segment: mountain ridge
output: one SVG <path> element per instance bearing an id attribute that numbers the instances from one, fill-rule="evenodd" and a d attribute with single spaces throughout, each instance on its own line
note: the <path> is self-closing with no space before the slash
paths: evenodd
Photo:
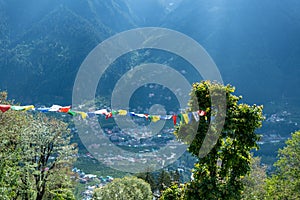
<path id="1" fill-rule="evenodd" d="M 0 80 L 1 89 L 9 91 L 10 95 L 18 101 L 28 103 L 45 103 L 52 100 L 62 103 L 71 103 L 72 87 L 78 68 L 85 57 L 97 44 L 111 36 L 122 31 L 138 27 L 155 26 L 173 29 L 183 33 L 194 39 L 206 49 L 218 66 L 225 82 L 237 86 L 237 92 L 245 96 L 249 101 L 262 103 L 274 100 L 279 100 L 283 97 L 294 98 L 300 96 L 300 92 L 294 89 L 294 85 L 299 85 L 300 66 L 300 41 L 297 35 L 300 31 L 299 15 L 296 8 L 300 4 L 296 1 L 290 1 L 286 4 L 279 1 L 270 2 L 246 1 L 242 3 L 235 1 L 225 4 L 223 0 L 213 2 L 197 1 L 174 1 L 175 5 L 171 10 L 172 0 L 160 0 L 135 3 L 133 0 L 114 1 L 110 0 L 99 1 L 45 0 L 37 2 L 30 0 L 25 2 L 17 0 L 1 0 L 0 5 L 0 14 L 4 17 L 0 19 L 1 33 L 0 61 L 2 70 L 11 76 Z"/>

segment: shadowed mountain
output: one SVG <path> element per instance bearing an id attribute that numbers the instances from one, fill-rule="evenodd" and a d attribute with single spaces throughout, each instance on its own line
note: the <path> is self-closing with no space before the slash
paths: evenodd
<path id="1" fill-rule="evenodd" d="M 39 17 L 33 16 L 26 17 L 25 11 L 20 11 L 20 16 L 23 16 L 25 23 L 18 26 L 18 30 L 23 30 L 12 34 L 4 29 L 17 31 L 11 27 L 19 20 L 10 17 L 14 16 L 11 12 L 13 1 L 4 5 L 6 9 L 1 14 L 8 17 L 2 19 L 0 24 L 3 28 L 1 32 L 1 37 L 7 38 L 7 44 L 5 48 L 1 48 L 1 57 L 0 59 L 2 72 L 9 75 L 1 79 L 1 89 L 8 89 L 11 96 L 19 101 L 28 103 L 35 102 L 48 102 L 50 98 L 57 103 L 70 103 L 71 101 L 73 83 L 78 69 L 82 61 L 93 48 L 103 40 L 117 31 L 122 30 L 121 23 L 123 27 L 133 26 L 129 20 L 124 19 L 128 24 L 122 23 L 121 18 L 126 17 L 124 13 L 117 4 L 110 1 L 101 1 L 102 5 L 99 1 L 78 1 L 78 5 L 72 1 L 64 1 L 64 4 L 54 3 L 60 1 L 52 1 L 50 6 L 50 1 L 44 1 L 44 10 L 40 12 Z M 108 23 L 112 23 L 116 22 L 116 27 L 109 27 L 101 22 L 106 21 L 109 15 L 114 15 Z M 18 11 L 20 4 L 15 11 Z"/>
<path id="2" fill-rule="evenodd" d="M 173 29 L 186 34 L 200 43 L 208 52 L 219 67 L 225 83 L 230 83 L 236 86 L 238 94 L 243 94 L 249 102 L 263 103 L 269 101 L 275 101 L 284 98 L 299 98 L 300 92 L 294 88 L 300 84 L 300 41 L 299 37 L 300 27 L 299 1 L 295 0 L 284 2 L 279 0 L 273 1 L 233 1 L 229 2 L 222 0 L 213 1 L 173 0 L 146 0 L 142 1 L 126 0 L 63 0 L 43 0 L 39 1 L 31 0 L 26 1 L 16 0 L 0 0 L 0 57 L 1 71 L 9 76 L 0 79 L 0 88 L 8 90 L 10 95 L 18 101 L 26 103 L 37 102 L 46 103 L 50 101 L 58 103 L 70 103 L 73 83 L 79 66 L 88 53 L 100 42 L 112 35 L 119 32 L 137 27 L 150 26 L 159 26 Z"/>
<path id="3" fill-rule="evenodd" d="M 67 8 L 63 7 L 59 7 L 47 15 L 36 23 L 17 40 L 11 43 L 11 47 L 5 56 L 7 65 L 2 69 L 9 75 L 6 80 L 2 79 L 3 83 L 5 81 L 12 94 L 18 93 L 17 97 L 27 101 L 39 101 L 39 98 L 42 97 L 47 99 L 53 97 L 65 98 L 67 93 L 71 97 L 71 87 L 72 83 L 79 65 L 90 50 L 102 40 L 104 36 L 94 29 L 93 25 Z M 66 101 L 71 100 L 68 97 Z"/>
<path id="4" fill-rule="evenodd" d="M 233 1 L 229 2 L 222 0 L 206 2 L 201 0 L 199 1 L 185 0 L 173 12 L 169 14 L 163 26 L 180 31 L 197 40 L 208 52 L 212 57 L 218 66 L 226 83 L 230 83 L 236 86 L 239 93 L 244 94 L 246 98 L 253 102 L 258 101 L 263 102 L 281 98 L 282 96 L 289 97 L 294 97 L 296 92 L 300 96 L 299 91 L 294 91 L 294 86 L 300 84 L 300 67 L 296 67 L 300 65 L 300 40 L 299 36 L 300 28 L 300 14 L 296 11 L 300 6 L 299 1 L 290 1 L 286 2 L 280 1 Z"/>

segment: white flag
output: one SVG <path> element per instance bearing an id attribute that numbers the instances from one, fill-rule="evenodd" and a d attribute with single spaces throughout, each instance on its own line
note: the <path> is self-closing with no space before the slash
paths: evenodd
<path id="1" fill-rule="evenodd" d="M 101 114 L 106 115 L 108 114 L 108 111 L 105 109 L 100 109 L 102 110 L 98 110 L 93 113 L 97 114 Z"/>
<path id="2" fill-rule="evenodd" d="M 197 122 L 199 121 L 199 116 L 198 112 L 192 112 L 192 113 L 194 117 Z"/>

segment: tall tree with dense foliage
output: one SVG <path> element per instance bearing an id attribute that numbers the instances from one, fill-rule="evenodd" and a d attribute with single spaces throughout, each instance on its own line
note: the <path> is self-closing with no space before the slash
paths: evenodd
<path id="1" fill-rule="evenodd" d="M 0 136 L 0 154 L 1 158 L 0 163 L 0 188 L 2 193 L 0 195 L 4 199 L 75 199 L 72 193 L 71 168 L 73 162 L 76 157 L 77 151 L 76 145 L 70 144 L 71 134 L 66 123 L 53 118 L 49 118 L 43 115 L 31 115 L 27 113 L 15 111 L 9 111 L 1 113 L 0 120 L 1 125 L 0 128 L 1 135 Z M 2 98 L 1 103 L 10 103 L 5 101 L 5 98 Z"/>
<path id="2" fill-rule="evenodd" d="M 123 200 L 127 199 L 142 200 L 152 200 L 153 198 L 150 186 L 148 183 L 143 180 L 136 177 L 125 177 L 121 179 L 114 179 L 114 181 L 108 184 L 102 188 L 95 189 L 93 197 L 94 200 Z"/>
<path id="3" fill-rule="evenodd" d="M 267 180 L 267 188 L 266 186 L 267 194 L 267 199 L 300 199 L 300 131 L 295 131 L 297 132 L 293 133 L 291 138 L 286 141 L 286 146 L 282 149 L 279 150 L 278 157 L 278 161 L 274 164 L 276 168 L 276 172 L 272 176 L 272 177 Z"/>
<path id="4" fill-rule="evenodd" d="M 13 199 L 18 196 L 19 186 L 19 178 L 21 174 L 20 167 L 18 164 L 22 153 L 18 147 L 19 146 L 20 138 L 22 131 L 32 122 L 32 118 L 25 113 L 21 112 L 6 112 L 4 113 L 0 112 L 0 199 Z M 12 102 L 7 101 L 7 92 L 0 92 L 0 104 L 11 104 Z"/>
<path id="5" fill-rule="evenodd" d="M 24 167 L 22 169 L 28 178 L 32 174 L 33 181 L 31 181 L 30 185 L 27 185 L 27 181 L 23 181 L 24 187 L 31 185 L 36 192 L 36 199 L 51 198 L 68 194 L 68 199 L 72 199 L 72 191 L 71 193 L 72 186 L 70 177 L 72 165 L 76 157 L 77 153 L 76 144 L 70 144 L 71 135 L 70 130 L 68 130 L 67 124 L 54 118 L 50 118 L 40 115 L 42 116 L 36 116 L 33 123 L 24 130 L 21 135 L 21 139 L 20 148 L 23 153 L 21 163 Z M 24 180 L 27 178 L 21 176 Z"/>
<path id="6" fill-rule="evenodd" d="M 261 127 L 263 118 L 262 111 L 262 106 L 254 105 L 250 106 L 244 103 L 239 103 L 242 97 L 233 95 L 235 88 L 229 85 L 225 86 L 221 84 L 204 81 L 202 82 L 193 84 L 191 95 L 191 100 L 189 104 L 191 112 L 198 109 L 206 111 L 206 116 L 200 117 L 199 122 L 195 121 L 188 124 L 181 124 L 176 132 L 177 138 L 189 144 L 188 151 L 193 155 L 199 158 L 194 168 L 193 175 L 193 180 L 186 185 L 185 198 L 190 200 L 209 199 L 241 199 L 242 190 L 244 185 L 242 181 L 244 176 L 250 171 L 250 165 L 251 157 L 250 150 L 257 147 L 257 142 L 260 136 L 255 133 L 256 128 Z M 210 149 L 207 153 L 203 154 L 201 148 L 204 143 L 205 138 L 210 127 L 213 137 L 207 139 L 215 140 L 215 142 L 211 142 L 208 146 L 204 146 L 205 150 Z M 217 107 L 212 106 L 212 94 L 214 98 L 222 95 L 226 96 L 226 102 L 223 102 Z M 225 123 L 218 123 L 222 117 L 225 117 Z M 226 109 L 226 113 L 217 112 L 222 110 L 222 105 Z M 193 137 L 194 129 L 196 133 Z M 216 125 L 210 126 L 211 123 Z"/>

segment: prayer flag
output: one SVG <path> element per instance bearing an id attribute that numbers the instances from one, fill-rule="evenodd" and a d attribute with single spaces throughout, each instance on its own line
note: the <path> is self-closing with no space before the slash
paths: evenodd
<path id="1" fill-rule="evenodd" d="M 88 115 L 87 113 L 80 111 L 76 112 L 81 115 L 82 119 L 86 119 Z"/>
<path id="2" fill-rule="evenodd" d="M 113 110 L 112 113 L 112 115 L 114 115 L 118 114 L 118 111 Z"/>
<path id="3" fill-rule="evenodd" d="M 202 110 L 197 111 L 199 112 L 199 116 L 205 116 L 206 114 L 206 112 Z"/>
<path id="4" fill-rule="evenodd" d="M 164 120 L 167 120 L 172 119 L 172 115 L 166 115 L 159 117 Z"/>
<path id="5" fill-rule="evenodd" d="M 189 122 L 187 123 L 191 123 L 192 121 L 193 114 L 190 112 L 188 114 L 188 118 Z"/>
<path id="6" fill-rule="evenodd" d="M 136 116 L 134 112 L 127 113 L 130 115 L 128 116 Z"/>
<path id="7" fill-rule="evenodd" d="M 34 106 L 33 105 L 29 105 L 27 106 L 23 106 L 25 111 L 34 109 Z"/>
<path id="8" fill-rule="evenodd" d="M 67 106 L 59 108 L 58 112 L 68 113 L 69 109 L 70 111 L 71 106 Z"/>
<path id="9" fill-rule="evenodd" d="M 177 117 L 175 114 L 172 116 L 174 125 L 175 126 L 177 122 L 176 123 Z"/>
<path id="10" fill-rule="evenodd" d="M 127 111 L 125 110 L 118 110 L 118 114 L 121 115 L 127 115 Z"/>
<path id="11" fill-rule="evenodd" d="M 69 109 L 68 111 L 68 115 L 69 114 L 73 116 L 76 116 L 78 114 L 76 112 Z"/>
<path id="12" fill-rule="evenodd" d="M 182 115 L 185 123 L 188 124 L 189 122 L 188 114 L 185 113 L 183 114 Z"/>
<path id="13" fill-rule="evenodd" d="M 108 111 L 105 109 L 100 109 L 102 110 L 98 110 L 94 112 L 95 114 L 99 115 L 100 114 L 107 115 Z"/>
<path id="14" fill-rule="evenodd" d="M 195 122 L 198 122 L 200 118 L 198 112 L 192 112 L 193 115 L 195 120 L 197 121 Z"/>
<path id="15" fill-rule="evenodd" d="M 112 112 L 110 112 L 106 114 L 106 119 L 113 117 L 112 116 Z"/>
<path id="16" fill-rule="evenodd" d="M 180 114 L 182 113 L 178 114 L 178 116 L 180 119 L 180 123 L 183 123 L 184 119 L 182 114 Z"/>
<path id="17" fill-rule="evenodd" d="M 58 110 L 61 108 L 63 107 L 59 105 L 52 105 L 49 110 L 49 111 L 54 112 L 60 111 Z"/>
<path id="18" fill-rule="evenodd" d="M 146 116 L 143 114 L 134 114 L 137 116 L 142 118 Z"/>
<path id="19" fill-rule="evenodd" d="M 5 105 L 1 104 L 0 107 L 0 109 L 3 113 L 7 111 L 11 108 L 11 105 Z"/>
<path id="20" fill-rule="evenodd" d="M 11 109 L 17 111 L 21 111 L 25 110 L 24 106 L 11 106 Z"/>
<path id="21" fill-rule="evenodd" d="M 41 112 L 48 112 L 50 108 L 45 108 L 47 107 L 43 108 L 37 108 L 36 110 L 40 111 Z"/>
<path id="22" fill-rule="evenodd" d="M 169 119 L 167 120 L 172 119 L 172 115 L 166 115 L 166 119 Z"/>
<path id="23" fill-rule="evenodd" d="M 158 115 L 152 115 L 151 120 L 152 122 L 156 122 L 160 120 L 160 116 Z"/>
<path id="24" fill-rule="evenodd" d="M 93 112 L 88 112 L 87 114 L 89 118 L 91 118 L 97 115 Z"/>
<path id="25" fill-rule="evenodd" d="M 149 117 L 149 114 L 144 114 L 144 115 L 146 119 L 147 121 Z"/>

